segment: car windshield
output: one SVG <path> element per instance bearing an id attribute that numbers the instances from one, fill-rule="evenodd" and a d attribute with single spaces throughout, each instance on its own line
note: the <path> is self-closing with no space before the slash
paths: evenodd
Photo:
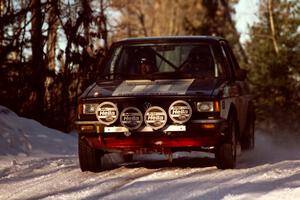
<path id="1" fill-rule="evenodd" d="M 183 77 L 216 77 L 222 72 L 215 61 L 213 51 L 211 46 L 207 44 L 133 44 L 131 45 L 125 45 L 116 47 L 104 67 L 104 74 L 110 79 L 115 79 L 116 77 L 137 79 L 144 78 L 153 78 L 160 77 L 160 78 L 172 76 L 174 77 L 178 76 Z"/>

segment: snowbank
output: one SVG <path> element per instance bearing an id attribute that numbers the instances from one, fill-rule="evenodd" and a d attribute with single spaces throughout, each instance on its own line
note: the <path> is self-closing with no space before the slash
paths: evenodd
<path id="1" fill-rule="evenodd" d="M 46 127 L 42 125 L 36 121 L 29 119 L 20 117 L 16 114 L 4 106 L 0 106 L 0 156 L 8 156 L 39 157 L 63 155 L 70 155 L 76 153 L 77 145 L 75 136 L 71 136 L 57 130 L 51 129 Z"/>

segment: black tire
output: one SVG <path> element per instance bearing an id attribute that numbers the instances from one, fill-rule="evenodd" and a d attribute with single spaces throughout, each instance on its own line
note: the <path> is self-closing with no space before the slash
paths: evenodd
<path id="1" fill-rule="evenodd" d="M 78 141 L 78 150 L 79 162 L 81 170 L 84 171 L 98 172 L 102 170 L 102 158 L 104 154 L 103 153 L 101 150 L 95 149 L 90 146 L 86 140 L 86 139 L 79 136 Z"/>
<path id="2" fill-rule="evenodd" d="M 255 146 L 255 118 L 254 111 L 252 110 L 249 111 L 247 118 L 247 122 L 244 134 L 243 133 L 242 145 L 242 149 L 245 150 L 253 150 Z"/>
<path id="3" fill-rule="evenodd" d="M 226 129 L 226 133 L 225 138 L 216 148 L 215 155 L 217 168 L 220 169 L 233 169 L 236 167 L 237 147 L 238 137 L 237 139 L 238 134 L 238 130 L 237 123 L 235 115 L 231 114 L 228 121 L 228 128 Z"/>
<path id="4" fill-rule="evenodd" d="M 133 154 L 123 154 L 123 158 L 125 162 L 132 162 L 133 160 Z"/>

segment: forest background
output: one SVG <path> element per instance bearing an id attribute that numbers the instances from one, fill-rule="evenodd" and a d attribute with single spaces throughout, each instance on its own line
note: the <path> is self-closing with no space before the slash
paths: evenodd
<path id="1" fill-rule="evenodd" d="M 250 26 L 246 41 L 241 44 L 240 35 L 236 27 L 235 7 L 239 0 L 80 0 L 0 0 L 0 104 L 8 107 L 20 115 L 35 119 L 45 125 L 67 132 L 73 130 L 76 117 L 77 99 L 86 87 L 95 81 L 101 68 L 101 61 L 105 55 L 111 43 L 120 39 L 131 37 L 178 35 L 208 35 L 221 36 L 229 41 L 239 61 L 241 67 L 249 71 L 247 80 L 253 93 L 256 107 L 257 125 L 262 128 L 267 129 L 272 133 L 280 133 L 291 132 L 299 135 L 300 99 L 300 2 L 296 0 L 258 0 L 257 20 Z"/>

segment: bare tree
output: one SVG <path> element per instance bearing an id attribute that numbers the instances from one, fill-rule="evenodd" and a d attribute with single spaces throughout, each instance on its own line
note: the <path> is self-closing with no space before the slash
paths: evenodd
<path id="1" fill-rule="evenodd" d="M 104 0 L 100 0 L 100 11 L 99 20 L 98 31 L 101 35 L 102 40 L 103 38 L 104 44 L 104 48 L 106 52 L 108 49 L 108 33 L 107 22 L 107 18 L 105 12 Z"/>
<path id="2" fill-rule="evenodd" d="M 58 9 L 58 1 L 56 0 L 49 0 L 49 4 L 48 19 L 48 31 L 47 50 L 48 69 L 54 72 L 55 68 L 55 61 L 56 53 L 57 35 L 57 29 L 59 24 L 58 23 L 58 18 L 56 14 L 56 10 Z"/>
<path id="3" fill-rule="evenodd" d="M 4 34 L 4 26 L 2 20 L 0 20 L 0 46 L 4 45 L 3 44 Z M 3 18 L 4 14 L 4 0 L 0 0 L 0 15 L 1 19 Z"/>
<path id="4" fill-rule="evenodd" d="M 58 21 L 57 11 L 58 7 L 58 1 L 56 0 L 49 0 L 48 20 L 48 28 L 47 49 L 47 69 L 48 73 L 46 73 L 45 88 L 45 107 L 47 107 L 47 111 L 53 109 L 52 101 L 53 92 L 50 88 L 54 81 L 56 62 L 56 55 L 57 35 L 57 29 L 59 24 Z"/>
<path id="5" fill-rule="evenodd" d="M 116 0 L 112 2 L 112 6 L 121 12 L 122 16 L 120 21 L 118 34 L 121 35 L 118 37 L 126 37 L 149 36 L 174 35 L 181 35 L 185 33 L 182 27 L 183 23 L 183 10 L 182 6 L 185 1 L 175 0 L 144 0 L 134 1 L 126 0 L 120 1 Z"/>
<path id="6" fill-rule="evenodd" d="M 90 33 L 90 24 L 92 21 L 92 10 L 90 4 L 90 0 L 82 0 L 81 3 L 82 9 L 83 23 L 84 31 L 84 35 L 86 42 L 86 44 L 90 44 L 91 40 Z"/>
<path id="7" fill-rule="evenodd" d="M 276 37 L 276 32 L 274 23 L 273 14 L 273 0 L 268 0 L 268 9 L 269 21 L 271 33 L 272 40 L 274 48 L 275 51 L 278 56 L 279 53 L 278 43 Z"/>
<path id="8" fill-rule="evenodd" d="M 33 103 L 35 114 L 39 119 L 43 120 L 44 103 L 45 87 L 44 89 L 45 77 L 45 68 L 43 56 L 43 42 L 42 27 L 43 23 L 42 19 L 41 2 L 40 0 L 32 0 L 30 5 L 32 18 L 31 25 L 31 40 L 32 56 L 33 78 L 32 77 L 33 83 L 33 89 L 30 101 L 35 102 Z"/>

